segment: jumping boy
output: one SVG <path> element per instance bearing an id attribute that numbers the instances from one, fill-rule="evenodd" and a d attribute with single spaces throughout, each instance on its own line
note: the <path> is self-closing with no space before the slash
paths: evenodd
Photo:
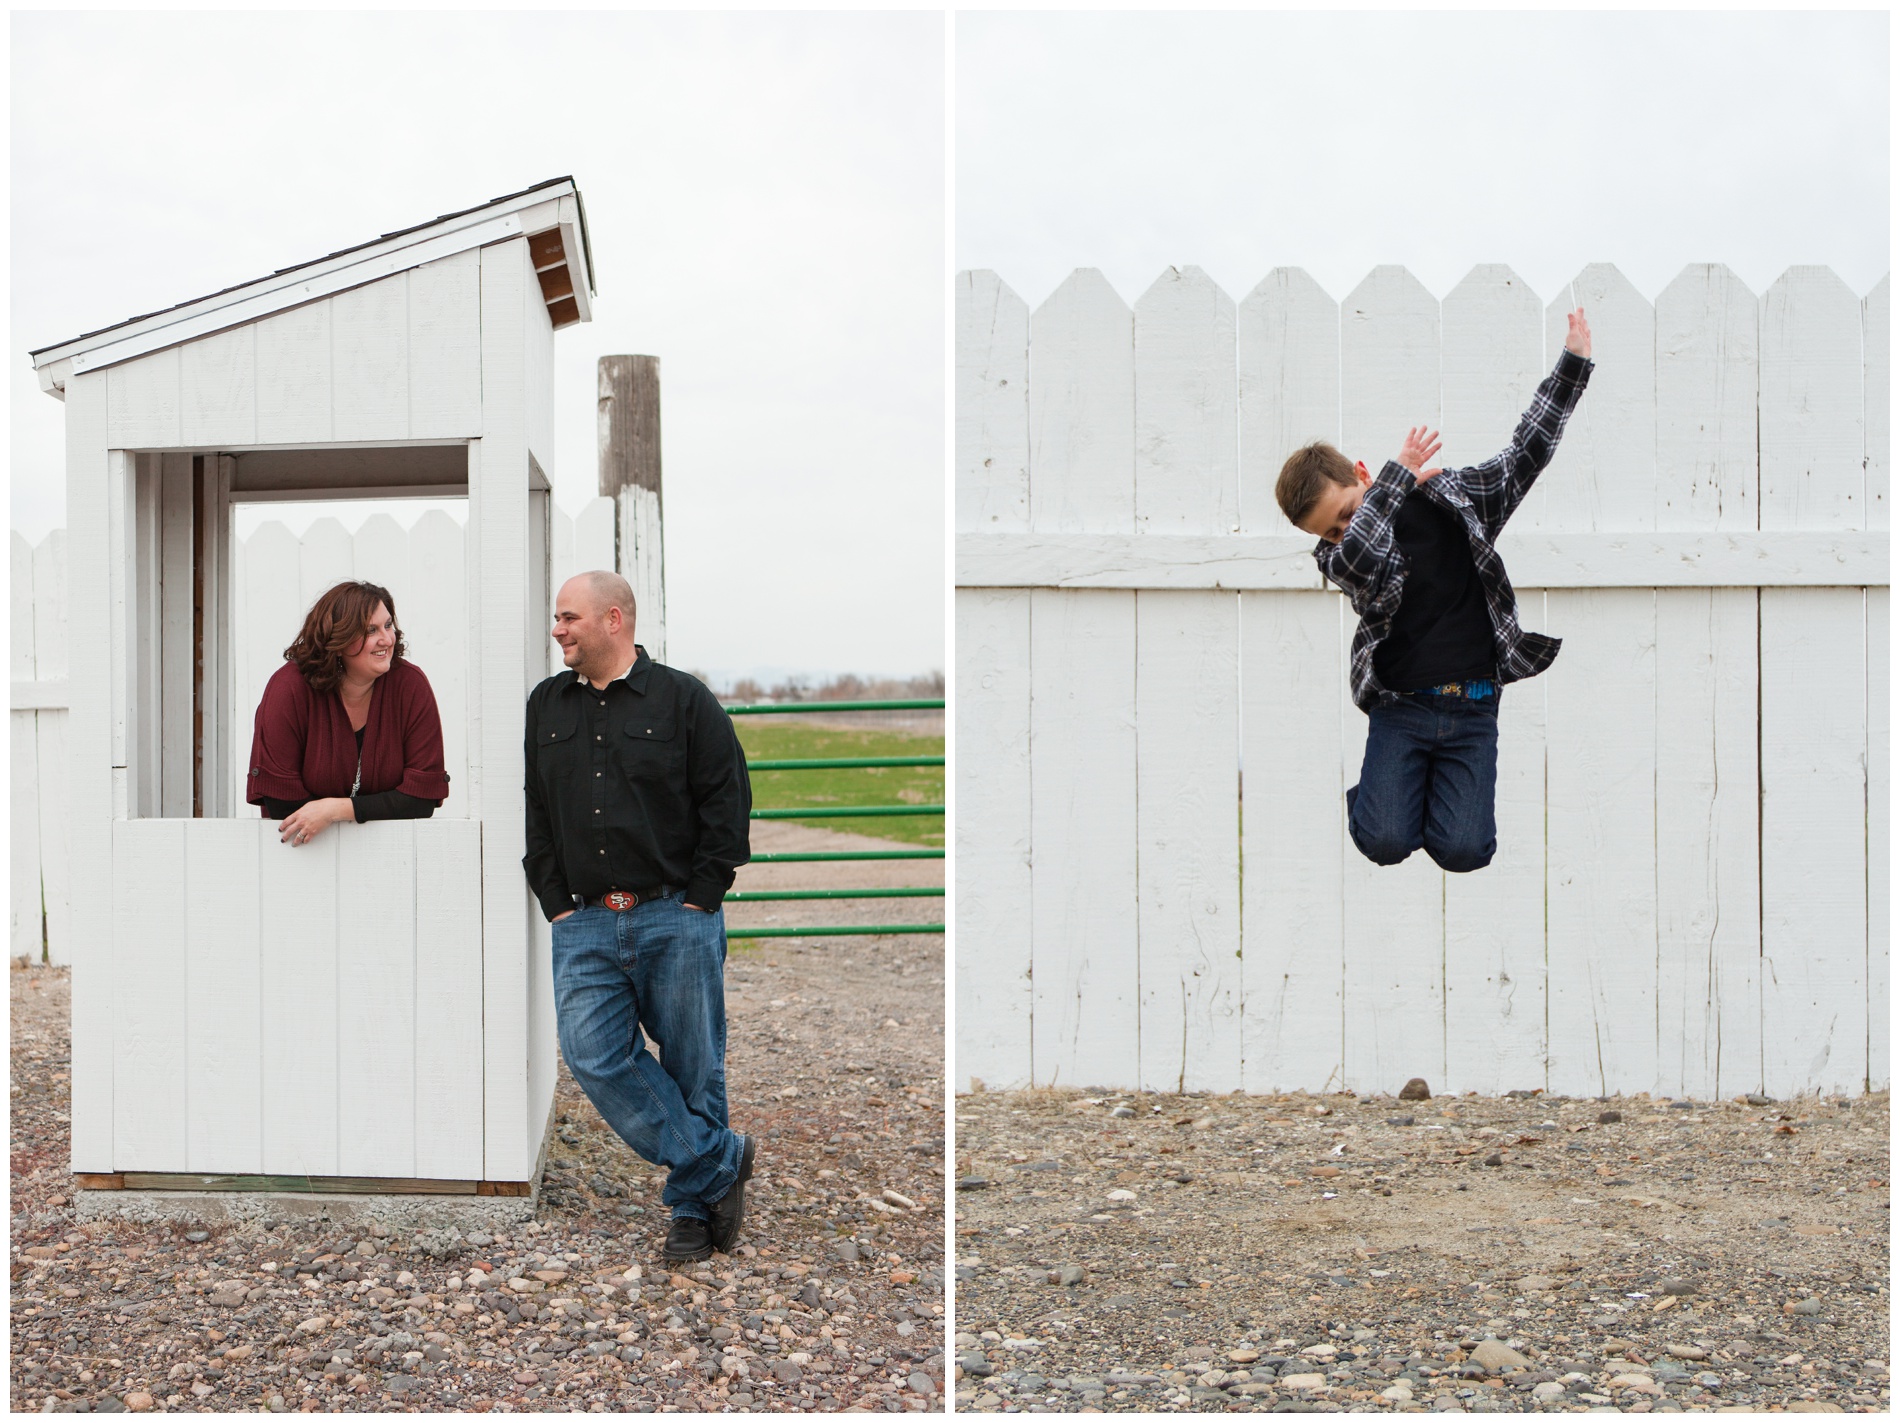
<path id="1" fill-rule="evenodd" d="M 1504 451 L 1480 465 L 1449 471 L 1424 466 L 1441 447 L 1436 432 L 1416 427 L 1376 478 L 1324 441 L 1307 446 L 1287 459 L 1275 488 L 1278 503 L 1292 524 L 1321 540 L 1313 552 L 1322 575 L 1346 593 L 1361 620 L 1351 647 L 1352 699 L 1370 718 L 1360 782 L 1346 792 L 1350 834 L 1362 853 L 1379 865 L 1396 865 L 1421 847 L 1447 872 L 1470 872 L 1489 864 L 1496 850 L 1495 807 L 1499 686 L 1545 671 L 1557 655 L 1559 639 L 1520 630 L 1514 593 L 1494 544 L 1503 526 L 1548 462 L 1592 372 L 1590 331 L 1581 308 L 1569 314 L 1566 345 Z"/>

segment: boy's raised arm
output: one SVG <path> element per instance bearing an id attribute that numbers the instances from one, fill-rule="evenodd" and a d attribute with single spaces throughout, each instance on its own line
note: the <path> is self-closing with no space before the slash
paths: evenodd
<path id="1" fill-rule="evenodd" d="M 1553 371 L 1539 385 L 1507 448 L 1491 459 L 1461 472 L 1465 489 L 1493 537 L 1501 529 L 1543 469 L 1550 463 L 1568 420 L 1581 397 L 1592 370 L 1590 329 L 1582 308 L 1569 313 L 1566 343 Z"/>

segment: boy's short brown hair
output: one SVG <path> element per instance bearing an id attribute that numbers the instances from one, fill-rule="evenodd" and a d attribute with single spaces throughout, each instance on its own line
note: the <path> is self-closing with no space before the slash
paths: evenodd
<path id="1" fill-rule="evenodd" d="M 1355 467 L 1338 449 L 1325 441 L 1316 441 L 1295 452 L 1284 464 L 1276 485 L 1276 499 L 1285 516 L 1296 526 L 1314 509 L 1326 485 L 1350 486 L 1357 482 Z"/>

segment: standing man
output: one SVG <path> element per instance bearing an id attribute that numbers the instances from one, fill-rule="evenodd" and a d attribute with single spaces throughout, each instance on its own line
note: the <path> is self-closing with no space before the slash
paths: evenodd
<path id="1" fill-rule="evenodd" d="M 571 577 L 558 592 L 552 635 L 569 670 L 546 679 L 531 692 L 526 708 L 526 876 L 553 929 L 553 977 L 561 1051 L 574 1076 L 607 1123 L 644 1159 L 669 1168 L 662 1199 L 673 1215 L 663 1252 L 669 1261 L 699 1261 L 731 1248 L 740 1230 L 756 1141 L 729 1130 L 725 1082 L 724 932 L 721 900 L 749 855 L 750 790 L 745 759 L 728 715 L 698 679 L 654 662 L 634 640 L 635 602 L 629 583 L 614 572 L 594 571 Z M 642 1029 L 661 1051 L 649 1052 Z"/>

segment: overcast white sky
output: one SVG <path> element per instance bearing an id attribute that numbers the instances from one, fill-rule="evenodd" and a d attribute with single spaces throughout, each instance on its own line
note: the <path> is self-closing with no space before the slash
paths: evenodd
<path id="1" fill-rule="evenodd" d="M 1883 13 L 1469 13 L 964 14 L 957 19 L 957 267 L 993 269 L 1034 307 L 1075 267 L 1098 266 L 1131 305 L 1168 265 L 1200 265 L 1238 301 L 1275 266 L 1301 266 L 1335 297 L 1344 297 L 1378 263 L 1401 263 L 1441 298 L 1477 263 L 1508 262 L 1547 302 L 1589 261 L 1611 261 L 1651 299 L 1690 262 L 1723 261 L 1759 293 L 1791 264 L 1824 263 L 1862 295 L 1889 269 L 1888 17 Z"/>
<path id="2" fill-rule="evenodd" d="M 561 175 L 574 174 L 587 206 L 598 285 L 594 322 L 558 335 L 556 500 L 571 511 L 595 493 L 595 357 L 623 351 L 661 356 L 670 661 L 705 670 L 918 673 L 944 666 L 943 457 L 944 146 L 943 21 L 939 14 L 333 14 L 17 14 L 12 17 L 12 526 L 34 539 L 64 522 L 62 405 L 39 392 L 26 352 Z"/>

